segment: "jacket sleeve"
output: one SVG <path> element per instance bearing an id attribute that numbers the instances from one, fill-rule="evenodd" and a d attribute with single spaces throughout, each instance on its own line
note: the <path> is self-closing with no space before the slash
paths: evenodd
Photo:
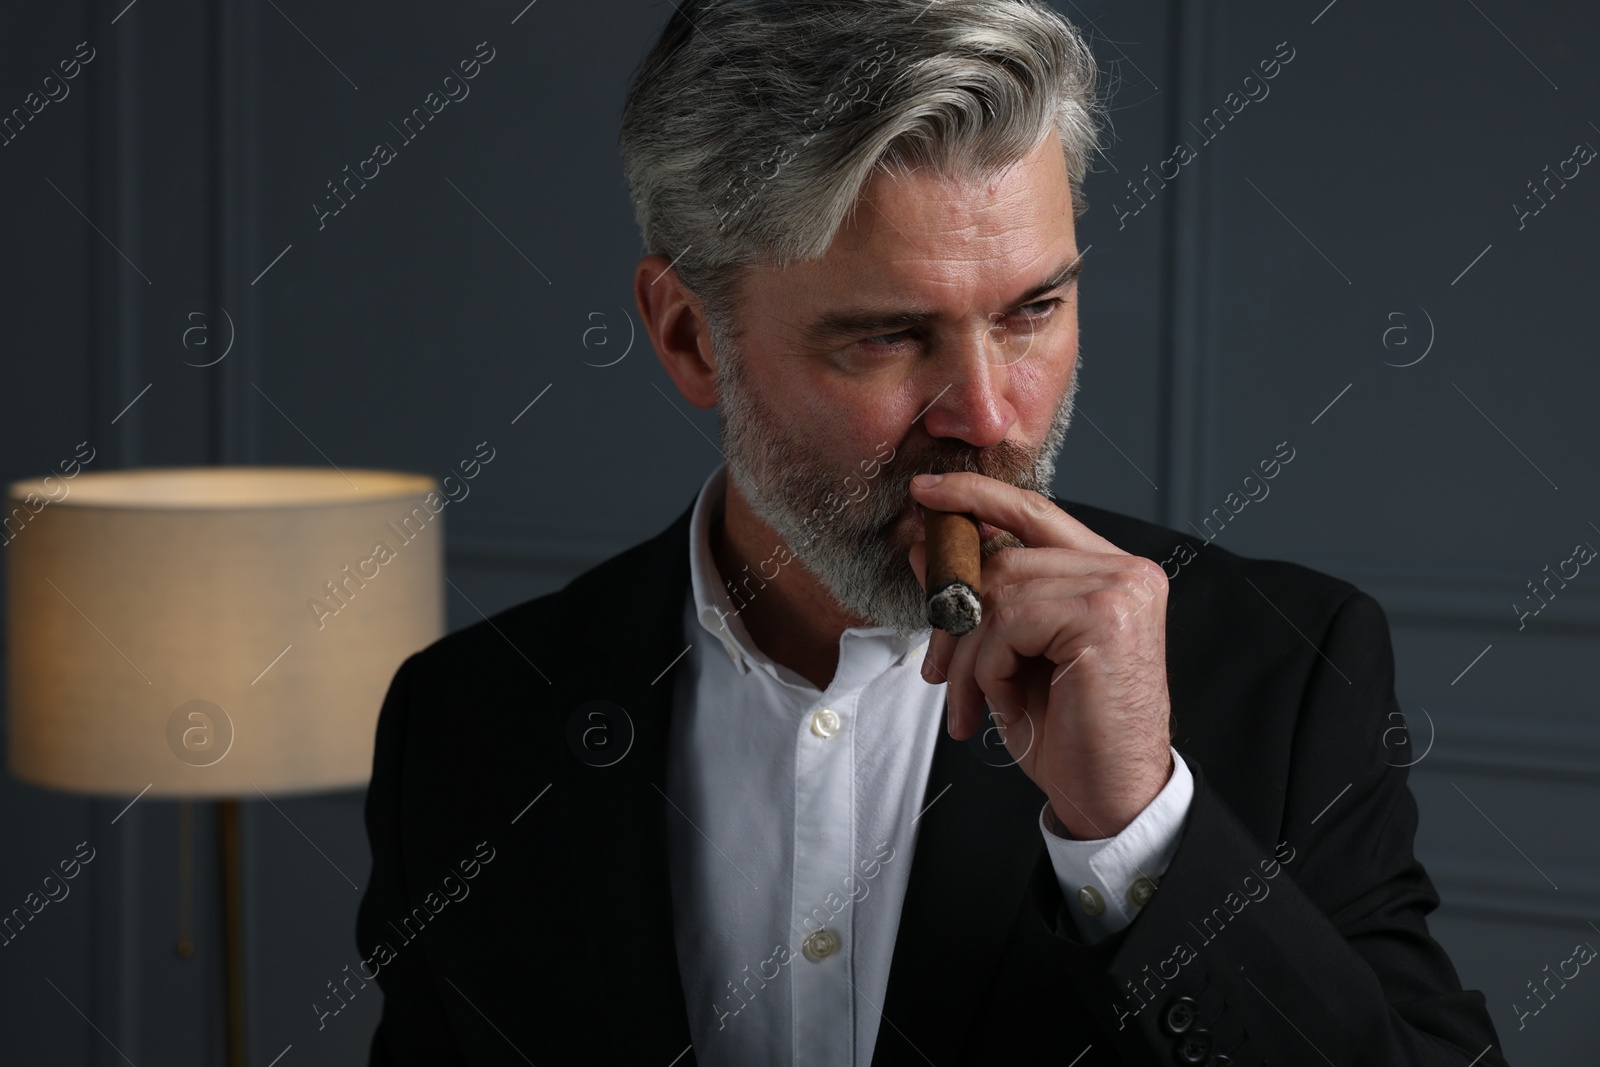
<path id="1" fill-rule="evenodd" d="M 1377 600 L 1357 590 L 1341 604 L 1320 641 L 1295 728 L 1278 841 L 1264 844 L 1252 836 L 1194 764 L 1195 792 L 1181 841 L 1157 890 L 1132 924 L 1104 943 L 1080 948 L 1079 989 L 1129 1061 L 1229 1065 L 1359 1063 L 1366 1067 L 1507 1067 L 1482 993 L 1464 990 L 1444 949 L 1429 934 L 1425 919 L 1440 899 L 1412 849 L 1419 814 L 1403 767 L 1389 765 L 1378 739 L 1399 718 L 1388 624 Z M 1082 945 L 1064 900 L 1055 917 L 1056 937 Z"/>
<path id="2" fill-rule="evenodd" d="M 406 810 L 404 794 L 411 686 L 417 657 L 413 655 L 400 666 L 387 691 L 376 729 L 373 771 L 365 799 L 364 817 L 372 858 L 368 885 L 358 909 L 356 931 L 366 977 L 375 969 L 383 997 L 382 1015 L 370 1049 L 369 1067 L 405 1067 L 465 1065 L 451 1030 L 438 984 L 424 956 L 422 944 L 408 944 L 391 925 L 403 921 L 421 901 L 412 899 L 405 880 L 404 835 Z"/>

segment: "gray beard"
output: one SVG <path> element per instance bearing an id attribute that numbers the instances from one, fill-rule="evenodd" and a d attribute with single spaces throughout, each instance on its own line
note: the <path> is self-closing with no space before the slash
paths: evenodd
<path id="1" fill-rule="evenodd" d="M 753 512 L 775 531 L 795 559 L 789 566 L 802 565 L 850 614 L 909 636 L 929 629 L 925 593 L 907 559 L 916 531 L 895 528 L 914 502 L 908 485 L 915 474 L 972 471 L 1050 496 L 1057 458 L 1073 414 L 1081 352 L 1043 441 L 1035 454 L 1008 441 L 983 449 L 965 445 L 941 447 L 951 439 L 937 439 L 928 450 L 914 455 L 891 443 L 843 467 L 821 455 L 807 437 L 789 437 L 769 407 L 748 389 L 738 348 L 726 339 L 719 341 L 718 408 L 730 484 L 737 486 Z M 1003 547 L 1022 547 L 1022 541 L 1004 530 L 980 545 L 984 560 Z M 883 460 L 874 472 L 873 459 Z"/>

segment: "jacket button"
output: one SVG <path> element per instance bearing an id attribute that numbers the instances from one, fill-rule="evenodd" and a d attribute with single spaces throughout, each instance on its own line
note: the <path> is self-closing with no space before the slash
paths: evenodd
<path id="1" fill-rule="evenodd" d="M 1175 1045 L 1178 1063 L 1188 1065 L 1205 1065 L 1210 1057 L 1212 1043 L 1210 1033 L 1203 1029 L 1197 1029 L 1180 1037 Z"/>
<path id="2" fill-rule="evenodd" d="M 1197 1004 L 1191 997 L 1179 996 L 1170 1001 L 1161 1018 L 1161 1025 L 1170 1035 L 1179 1035 L 1190 1029 L 1194 1022 L 1197 1014 Z"/>
<path id="3" fill-rule="evenodd" d="M 1233 1067 L 1234 1061 L 1228 1056 L 1224 1054 L 1217 1054 L 1208 1061 L 1206 1067 Z"/>

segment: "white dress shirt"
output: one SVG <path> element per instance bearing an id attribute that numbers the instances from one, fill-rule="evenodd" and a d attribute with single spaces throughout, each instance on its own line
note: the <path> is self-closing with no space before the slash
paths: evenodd
<path id="1" fill-rule="evenodd" d="M 691 584 L 683 610 L 688 651 L 675 679 L 665 792 L 678 817 L 668 819 L 668 845 L 676 946 L 697 1061 L 705 1067 L 742 1067 L 749 1064 L 839 1067 L 871 1064 L 937 731 L 945 727 L 945 686 L 924 681 L 919 672 L 931 630 L 905 638 L 889 627 L 850 627 L 841 634 L 838 666 L 825 691 L 767 656 L 749 638 L 717 568 L 708 541 L 712 518 L 721 515 L 727 486 L 725 464 L 707 478 L 693 508 L 690 542 Z M 1074 841 L 1053 833 L 1042 805 L 1039 826 L 1058 880 L 1085 941 L 1095 942 L 1131 923 L 1176 849 L 1193 790 L 1190 772 L 1174 749 L 1174 771 L 1158 797 L 1121 834 L 1099 841 Z M 763 595 L 753 567 L 740 591 L 740 604 Z"/>

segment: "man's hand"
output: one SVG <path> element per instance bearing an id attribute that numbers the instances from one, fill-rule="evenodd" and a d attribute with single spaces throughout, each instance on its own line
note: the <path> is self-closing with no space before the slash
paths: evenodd
<path id="1" fill-rule="evenodd" d="M 972 472 L 953 472 L 928 488 L 912 480 L 912 498 L 930 509 L 963 512 L 1017 537 L 1026 548 L 1003 548 L 982 564 L 982 622 L 960 639 L 935 628 L 924 659 L 924 677 L 933 683 L 948 681 L 949 732 L 959 740 L 984 727 L 985 699 L 998 718 L 1006 747 L 1022 769 L 1048 795 L 1053 813 L 1073 837 L 1088 840 L 1115 836 L 1159 794 L 1172 772 L 1165 642 L 1167 579 L 1159 563 L 1124 552 L 1082 525 L 1042 495 Z M 925 588 L 926 542 L 911 547 L 909 562 Z"/>

